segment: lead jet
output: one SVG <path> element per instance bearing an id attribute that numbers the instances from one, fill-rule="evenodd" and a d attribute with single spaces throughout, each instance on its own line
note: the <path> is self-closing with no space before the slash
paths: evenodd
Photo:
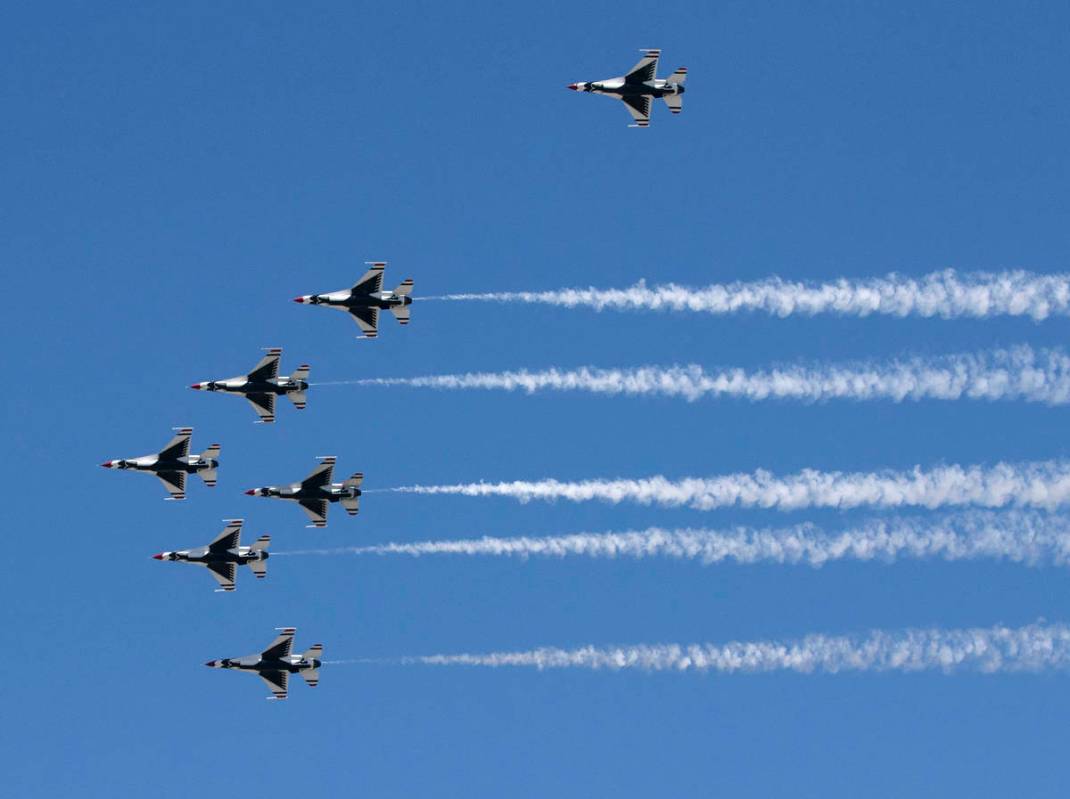
<path id="1" fill-rule="evenodd" d="M 300 675 L 310 687 L 317 687 L 319 679 L 319 669 L 322 664 L 323 644 L 316 644 L 300 655 L 291 655 L 292 641 L 297 629 L 295 627 L 277 628 L 281 634 L 261 653 L 238 658 L 227 658 L 207 661 L 205 665 L 212 668 L 231 669 L 255 672 L 268 686 L 272 693 L 268 699 L 283 700 L 287 698 L 289 675 L 295 673 Z"/>
<path id="2" fill-rule="evenodd" d="M 401 325 L 408 325 L 410 318 L 411 292 L 414 286 L 413 279 L 406 279 L 392 291 L 382 291 L 383 275 L 387 262 L 367 262 L 369 269 L 351 288 L 323 294 L 305 295 L 294 298 L 294 302 L 336 308 L 350 314 L 362 331 L 363 338 L 374 339 L 379 335 L 377 329 L 380 310 L 389 310 Z"/>
<path id="3" fill-rule="evenodd" d="M 216 485 L 221 448 L 219 444 L 213 444 L 199 455 L 189 455 L 192 428 L 175 428 L 176 436 L 157 454 L 127 459 L 110 460 L 101 464 L 103 468 L 149 472 L 158 477 L 170 495 L 167 500 L 185 500 L 186 475 L 191 474 L 199 475 L 209 488 Z"/>
<path id="4" fill-rule="evenodd" d="M 656 74 L 661 51 L 657 49 L 643 50 L 644 56 L 625 76 L 599 81 L 568 84 L 568 88 L 577 91 L 606 95 L 622 101 L 635 121 L 630 127 L 649 127 L 652 100 L 662 98 L 674 115 L 681 113 L 687 70 L 681 66 L 666 79 L 657 79 Z"/>
<path id="5" fill-rule="evenodd" d="M 295 501 L 299 504 L 311 521 L 310 527 L 326 528 L 329 503 L 340 502 L 351 517 L 359 513 L 359 498 L 362 493 L 360 487 L 364 477 L 363 473 L 356 473 L 342 483 L 332 483 L 331 479 L 336 456 L 320 456 L 321 463 L 304 481 L 281 486 L 271 486 L 246 490 L 246 495 L 272 497 Z"/>
<path id="6" fill-rule="evenodd" d="M 200 382 L 191 385 L 191 389 L 244 395 L 260 418 L 261 423 L 273 423 L 275 419 L 275 396 L 285 396 L 300 410 L 306 408 L 308 383 L 310 368 L 309 364 L 302 364 L 289 376 L 278 377 L 279 363 L 282 352 L 281 348 L 268 348 L 267 353 L 248 375 L 223 380 Z"/>
<path id="7" fill-rule="evenodd" d="M 226 527 L 209 545 L 186 550 L 162 552 L 151 556 L 158 560 L 192 563 L 205 566 L 220 585 L 218 591 L 229 592 L 235 590 L 236 567 L 247 564 L 259 580 L 267 576 L 266 563 L 271 536 L 265 535 L 261 536 L 250 546 L 241 546 L 240 541 L 243 519 L 228 520 Z"/>

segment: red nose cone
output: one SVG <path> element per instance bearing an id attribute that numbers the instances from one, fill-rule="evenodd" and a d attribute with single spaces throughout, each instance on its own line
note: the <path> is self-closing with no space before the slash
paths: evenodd
<path id="1" fill-rule="evenodd" d="M 196 384 L 191 384 L 190 388 L 192 389 L 199 390 L 201 386 L 201 383 L 194 383 Z"/>
<path id="2" fill-rule="evenodd" d="M 157 553 L 159 554 L 155 554 L 151 557 L 154 559 L 161 560 L 163 559 L 163 554 L 161 553 Z"/>
<path id="3" fill-rule="evenodd" d="M 573 83 L 575 84 L 570 84 L 566 87 L 572 90 L 578 90 L 578 84 Z"/>
<path id="4" fill-rule="evenodd" d="M 297 297 L 293 299 L 294 302 L 299 303 L 304 303 L 306 298 L 302 297 Z"/>
<path id="5" fill-rule="evenodd" d="M 112 461 L 108 460 L 100 465 L 104 468 L 110 468 L 112 464 Z"/>
<path id="6" fill-rule="evenodd" d="M 251 490 L 247 490 L 244 492 L 246 495 L 255 496 L 255 489 L 249 489 Z"/>

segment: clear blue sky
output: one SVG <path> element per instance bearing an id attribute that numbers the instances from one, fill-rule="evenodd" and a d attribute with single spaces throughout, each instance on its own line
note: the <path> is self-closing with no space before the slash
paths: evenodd
<path id="1" fill-rule="evenodd" d="M 525 367 L 699 363 L 708 367 L 952 352 L 1019 343 L 1062 345 L 1070 322 L 734 317 L 572 312 L 542 307 L 417 303 L 409 329 L 386 318 L 378 342 L 354 342 L 355 326 L 338 314 L 292 304 L 291 296 L 349 286 L 367 259 L 389 259 L 388 283 L 412 275 L 418 294 L 652 282 L 922 274 L 939 268 L 1064 270 L 1069 247 L 1070 11 L 1064 3 L 616 3 L 297 3 L 23 4 L 4 15 L 1 256 L 5 278 L 4 544 L 0 572 L 5 639 L 0 769 L 9 792 L 23 796 L 302 792 L 386 796 L 916 795 L 1065 796 L 1067 676 L 721 676 L 373 666 L 327 668 L 315 692 L 296 682 L 287 703 L 268 703 L 257 679 L 204 669 L 204 660 L 256 651 L 279 625 L 297 625 L 299 648 L 323 640 L 328 659 L 636 642 L 721 641 L 926 625 L 955 626 L 1070 619 L 1066 572 L 986 563 L 722 567 L 655 561 L 277 558 L 263 584 L 242 575 L 236 595 L 213 594 L 208 575 L 148 555 L 209 541 L 226 517 L 245 516 L 248 536 L 270 531 L 277 549 L 458 537 L 741 523 L 846 522 L 869 514 L 720 512 L 369 494 L 358 520 L 335 512 L 326 531 L 307 530 L 297 508 L 242 496 L 244 488 L 303 477 L 318 454 L 338 454 L 340 471 L 364 470 L 368 487 L 505 478 L 710 475 L 739 470 L 855 469 L 1066 457 L 1066 410 L 1014 403 L 826 404 L 706 402 L 321 387 L 302 414 L 281 406 L 277 425 L 257 427 L 243 401 L 189 391 L 188 383 L 244 372 L 267 345 L 285 347 L 283 369 L 307 360 L 321 380 Z M 568 93 L 566 83 L 618 75 L 647 47 L 663 47 L 662 74 L 683 63 L 690 71 L 686 108 L 678 119 L 657 107 L 650 130 L 628 130 L 626 113 L 607 99 Z M 154 479 L 100 470 L 100 460 L 154 451 L 177 425 L 194 425 L 194 447 L 223 443 L 219 487 L 191 484 L 186 503 L 166 503 Z"/>

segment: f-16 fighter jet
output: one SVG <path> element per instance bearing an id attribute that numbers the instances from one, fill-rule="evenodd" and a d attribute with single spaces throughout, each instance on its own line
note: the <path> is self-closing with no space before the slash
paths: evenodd
<path id="1" fill-rule="evenodd" d="M 323 645 L 317 643 L 300 655 L 291 655 L 292 641 L 297 629 L 295 627 L 277 628 L 281 634 L 261 653 L 238 658 L 227 658 L 208 661 L 205 665 L 212 668 L 233 669 L 255 672 L 268 686 L 272 693 L 268 699 L 282 700 L 287 698 L 288 681 L 290 674 L 299 673 L 311 688 L 318 685 Z"/>
<path id="2" fill-rule="evenodd" d="M 186 474 L 198 474 L 208 487 L 215 487 L 217 479 L 218 459 L 221 451 L 220 444 L 213 444 L 199 455 L 189 455 L 190 439 L 194 428 L 174 428 L 177 434 L 159 453 L 130 459 L 109 460 L 101 464 L 103 468 L 150 472 L 159 478 L 170 495 L 170 500 L 185 500 Z"/>
<path id="3" fill-rule="evenodd" d="M 164 552 L 153 555 L 153 559 L 192 563 L 205 566 L 220 585 L 219 591 L 229 592 L 235 590 L 236 567 L 242 565 L 248 565 L 258 579 L 266 578 L 266 561 L 269 556 L 268 549 L 270 542 L 270 535 L 260 536 L 252 546 L 241 546 L 240 541 L 243 519 L 228 520 L 227 526 L 209 545 L 186 550 Z"/>
<path id="4" fill-rule="evenodd" d="M 359 511 L 359 498 L 362 493 L 360 487 L 364 477 L 363 473 L 356 473 L 342 483 L 331 483 L 333 467 L 336 461 L 336 456 L 320 456 L 321 464 L 302 482 L 281 486 L 272 486 L 247 490 L 246 495 L 273 497 L 296 501 L 312 521 L 311 527 L 321 528 L 326 527 L 328 503 L 340 502 L 350 516 L 356 515 Z"/>
<path id="5" fill-rule="evenodd" d="M 683 67 L 679 68 L 666 79 L 656 78 L 660 49 L 644 50 L 644 57 L 624 76 L 601 81 L 574 83 L 568 86 L 571 90 L 607 95 L 621 100 L 635 121 L 630 127 L 648 128 L 652 101 L 662 98 L 673 114 L 681 113 L 687 69 Z"/>
<path id="6" fill-rule="evenodd" d="M 213 391 L 242 395 L 248 400 L 263 423 L 273 423 L 275 419 L 275 396 L 285 396 L 291 400 L 297 409 L 305 409 L 307 401 L 308 378 L 311 367 L 307 364 L 300 365 L 291 376 L 278 377 L 279 362 L 282 352 L 281 348 L 270 348 L 253 370 L 245 376 L 216 381 L 209 381 L 192 384 L 191 388 L 196 390 Z"/>
<path id="7" fill-rule="evenodd" d="M 401 325 L 407 325 L 410 320 L 411 293 L 414 283 L 412 279 L 406 279 L 392 291 L 382 291 L 383 273 L 387 262 L 367 262 L 370 268 L 352 288 L 323 294 L 301 296 L 294 298 L 294 302 L 337 308 L 349 313 L 363 332 L 363 337 L 370 339 L 377 338 L 379 310 L 390 310 Z"/>

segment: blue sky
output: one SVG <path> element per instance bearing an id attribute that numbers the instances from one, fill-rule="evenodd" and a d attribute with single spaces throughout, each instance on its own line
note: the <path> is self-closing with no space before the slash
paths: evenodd
<path id="1" fill-rule="evenodd" d="M 214 594 L 207 574 L 149 559 L 152 552 L 206 543 L 230 516 L 247 518 L 247 537 L 270 531 L 276 550 L 441 538 L 728 524 L 849 523 L 873 513 L 721 511 L 372 494 L 356 520 L 335 512 L 326 531 L 307 530 L 297 508 L 242 496 L 244 488 L 303 477 L 318 454 L 338 454 L 340 472 L 365 471 L 367 487 L 474 480 L 709 475 L 760 468 L 860 470 L 1066 457 L 1065 409 L 1015 403 L 758 403 L 318 387 L 303 414 L 281 406 L 277 425 L 257 427 L 243 401 L 189 391 L 188 383 L 243 372 L 267 345 L 285 347 L 283 370 L 307 360 L 320 380 L 530 367 L 696 363 L 709 367 L 969 351 L 1008 345 L 1061 346 L 1070 330 L 1067 319 L 959 321 L 572 312 L 541 306 L 417 303 L 409 329 L 385 319 L 380 340 L 360 343 L 342 315 L 291 304 L 291 296 L 349 286 L 369 259 L 389 259 L 388 283 L 412 275 L 417 294 L 674 281 L 696 285 L 777 275 L 810 280 L 956 269 L 1064 271 L 1070 239 L 1068 8 L 1060 3 L 544 3 L 435 4 L 142 4 L 122 10 L 91 3 L 32 4 L 6 14 L 0 244 L 8 301 L 1 323 L 10 358 L 4 427 L 5 544 L 0 579 L 7 642 L 0 766 L 12 793 L 186 796 L 191 790 L 435 796 L 658 795 L 731 791 L 734 795 L 1063 795 L 1067 776 L 1061 743 L 1070 706 L 1065 675 L 719 676 L 347 665 L 327 669 L 316 692 L 295 683 L 288 703 L 269 703 L 255 678 L 204 669 L 204 660 L 256 651 L 279 625 L 297 625 L 299 648 L 323 640 L 329 659 L 597 644 L 744 640 L 932 625 L 951 627 L 1070 619 L 1065 571 L 981 562 L 708 567 L 671 561 L 276 558 L 264 583 L 241 579 L 235 595 Z M 663 47 L 662 74 L 683 63 L 690 71 L 685 112 L 677 119 L 657 107 L 650 130 L 633 130 L 611 100 L 567 92 L 565 84 L 621 74 L 647 46 Z M 177 425 L 194 425 L 194 447 L 223 443 L 219 487 L 190 486 L 188 502 L 166 503 L 154 479 L 100 470 L 100 460 L 154 451 Z"/>

